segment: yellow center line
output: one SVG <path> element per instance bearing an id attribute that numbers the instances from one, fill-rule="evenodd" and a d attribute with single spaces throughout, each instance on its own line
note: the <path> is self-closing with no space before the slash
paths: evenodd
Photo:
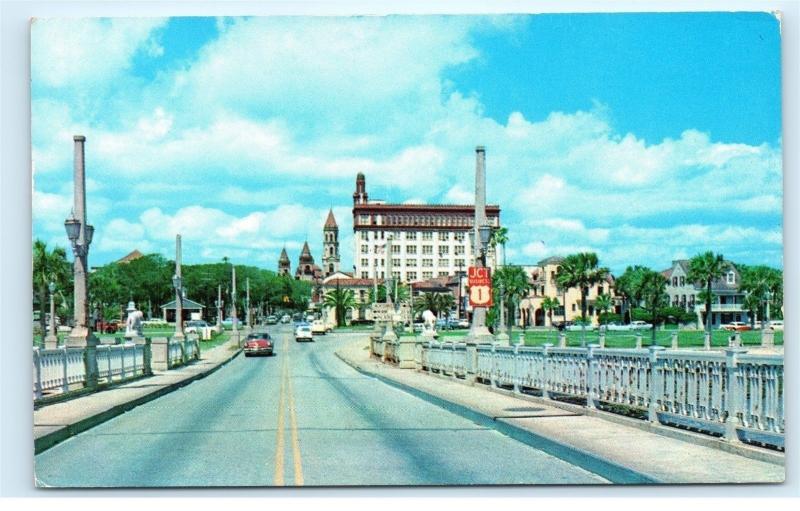
<path id="1" fill-rule="evenodd" d="M 274 475 L 274 486 L 282 486 L 285 484 L 284 477 L 284 425 L 285 391 L 287 371 L 287 357 L 285 356 L 288 351 L 288 342 L 284 341 L 283 352 L 284 356 L 282 368 L 281 385 L 279 399 L 278 422 L 276 432 L 275 466 Z"/>
<path id="2" fill-rule="evenodd" d="M 289 408 L 291 431 L 292 450 L 293 454 L 294 467 L 295 485 L 300 486 L 304 485 L 301 456 L 299 442 L 294 400 L 293 395 L 293 389 L 291 379 L 290 377 L 288 381 L 289 401 Z"/>

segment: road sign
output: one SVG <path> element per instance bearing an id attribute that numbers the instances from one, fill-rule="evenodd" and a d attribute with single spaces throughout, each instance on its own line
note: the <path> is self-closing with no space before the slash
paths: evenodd
<path id="1" fill-rule="evenodd" d="M 388 322 L 393 319 L 394 311 L 395 313 L 393 304 L 387 303 L 376 303 L 371 305 L 372 313 L 372 317 L 373 321 L 384 322 Z"/>
<path id="2" fill-rule="evenodd" d="M 478 267 L 469 267 L 468 272 L 469 302 L 472 307 L 491 307 L 493 303 L 492 298 L 492 285 L 490 268 Z"/>

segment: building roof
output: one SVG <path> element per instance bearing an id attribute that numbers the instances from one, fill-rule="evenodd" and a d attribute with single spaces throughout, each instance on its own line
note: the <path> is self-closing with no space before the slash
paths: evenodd
<path id="1" fill-rule="evenodd" d="M 199 303 L 184 297 L 182 300 L 182 307 L 185 309 L 201 309 L 206 307 Z M 176 308 L 176 300 L 172 300 L 166 304 L 160 306 L 160 308 L 165 309 L 171 310 Z"/>
<path id="2" fill-rule="evenodd" d="M 337 285 L 341 287 L 370 287 L 374 286 L 374 279 L 354 278 L 335 278 L 326 281 L 323 285 L 327 288 L 337 287 Z M 377 282 L 382 285 L 382 281 Z"/>
<path id="3" fill-rule="evenodd" d="M 564 261 L 564 257 L 560 256 L 550 256 L 538 262 L 538 266 L 543 266 L 553 264 L 559 264 Z"/>
<path id="4" fill-rule="evenodd" d="M 324 228 L 328 229 L 331 228 L 338 228 L 332 209 L 330 209 L 325 223 Z"/>
<path id="5" fill-rule="evenodd" d="M 122 258 L 116 261 L 118 263 L 128 263 L 136 259 L 143 257 L 143 255 L 138 249 L 134 249 L 134 250 Z"/>
<path id="6" fill-rule="evenodd" d="M 314 260 L 309 248 L 307 240 L 305 242 L 302 251 L 299 258 L 301 264 L 309 264 L 309 263 L 313 264 Z"/>
<path id="7" fill-rule="evenodd" d="M 279 262 L 284 263 L 290 263 L 290 261 L 287 253 L 285 247 L 282 250 L 279 258 Z"/>
<path id="8" fill-rule="evenodd" d="M 451 276 L 447 276 L 445 277 L 436 277 L 421 281 L 411 283 L 411 287 L 415 290 L 423 292 L 451 292 L 449 285 L 457 283 L 457 281 L 453 281 Z"/>

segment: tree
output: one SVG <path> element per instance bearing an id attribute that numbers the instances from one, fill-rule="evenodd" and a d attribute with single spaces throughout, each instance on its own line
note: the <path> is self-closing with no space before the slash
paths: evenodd
<path id="1" fill-rule="evenodd" d="M 648 312 L 653 326 L 651 332 L 652 336 L 651 344 L 655 345 L 656 329 L 663 317 L 660 313 L 669 303 L 669 297 L 666 291 L 667 279 L 659 272 L 648 269 L 643 275 L 640 288 L 641 297 L 645 308 Z"/>
<path id="2" fill-rule="evenodd" d="M 628 266 L 625 271 L 620 277 L 616 279 L 615 286 L 616 293 L 621 296 L 623 301 L 622 308 L 623 321 L 628 323 L 631 321 L 630 310 L 634 305 L 638 306 L 641 299 L 640 292 L 643 275 L 650 269 L 643 266 L 636 265 L 634 266 Z"/>
<path id="3" fill-rule="evenodd" d="M 500 227 L 493 230 L 490 240 L 490 246 L 495 249 L 498 244 L 502 245 L 503 249 L 503 267 L 506 267 L 505 246 L 508 241 L 508 229 L 505 227 Z"/>
<path id="4" fill-rule="evenodd" d="M 761 265 L 757 266 L 748 266 L 740 265 L 739 268 L 741 279 L 740 290 L 746 292 L 745 304 L 751 313 L 751 324 L 753 324 L 755 314 L 758 314 L 762 322 L 762 329 L 766 327 L 767 316 L 766 311 L 766 304 L 772 302 L 772 298 L 778 296 L 782 296 L 783 290 L 783 276 L 781 271 L 776 269 Z"/>
<path id="5" fill-rule="evenodd" d="M 45 242 L 38 239 L 34 243 L 32 248 L 33 254 L 33 292 L 38 301 L 40 313 L 39 321 L 42 332 L 46 332 L 46 312 L 49 303 L 48 296 L 49 291 L 48 287 L 50 282 L 55 283 L 57 289 L 63 294 L 66 289 L 71 286 L 72 276 L 71 266 L 66 257 L 66 250 L 61 247 L 55 247 L 52 251 L 48 250 Z"/>
<path id="6" fill-rule="evenodd" d="M 337 285 L 335 289 L 329 290 L 324 297 L 324 304 L 329 307 L 331 307 L 335 310 L 337 326 L 345 326 L 345 317 L 347 309 L 355 307 L 354 292 L 350 289 L 342 289 Z"/>
<path id="7" fill-rule="evenodd" d="M 530 283 L 527 274 L 521 266 L 504 266 L 492 274 L 493 286 L 495 294 L 495 307 L 505 307 L 506 311 L 506 327 L 513 324 L 513 315 L 511 311 L 516 310 L 516 304 L 522 297 L 527 296 L 530 289 Z M 499 291 L 502 285 L 503 297 L 502 304 L 499 296 Z"/>
<path id="8" fill-rule="evenodd" d="M 456 302 L 451 293 L 443 293 L 425 292 L 420 294 L 418 298 L 414 302 L 414 313 L 420 313 L 429 310 L 435 314 L 438 317 L 440 313 L 444 312 L 448 314 Z"/>
<path id="9" fill-rule="evenodd" d="M 375 291 L 374 287 L 369 290 L 368 297 L 368 301 L 382 303 L 386 301 L 386 297 L 387 289 L 389 289 L 391 298 L 393 303 L 405 303 L 409 300 L 410 294 L 408 286 L 396 280 L 392 280 L 390 285 L 382 284 L 377 286 L 378 291 L 377 300 L 375 300 Z M 395 301 L 395 297 L 397 297 L 397 301 Z"/>
<path id="10" fill-rule="evenodd" d="M 565 289 L 574 288 L 579 288 L 581 295 L 581 313 L 582 321 L 586 323 L 587 305 L 587 299 L 589 288 L 593 285 L 603 281 L 610 271 L 607 268 L 598 266 L 598 259 L 596 254 L 591 252 L 568 255 L 563 261 L 560 266 L 556 276 L 556 280 L 559 286 Z"/>
<path id="11" fill-rule="evenodd" d="M 613 300 L 611 296 L 607 294 L 599 294 L 595 301 L 595 308 L 601 313 L 605 313 L 610 310 L 613 304 Z M 603 314 L 600 314 L 601 322 L 602 323 Z"/>
<path id="12" fill-rule="evenodd" d="M 722 254 L 715 254 L 711 251 L 706 252 L 695 256 L 689 261 L 689 271 L 687 276 L 690 281 L 698 283 L 705 288 L 703 296 L 705 303 L 705 315 L 706 330 L 710 335 L 711 331 L 711 306 L 713 299 L 712 285 L 714 281 L 720 279 L 725 271 L 729 268 L 729 264 L 724 259 Z"/>
<path id="13" fill-rule="evenodd" d="M 546 312 L 549 317 L 550 321 L 550 327 L 551 333 L 553 326 L 553 319 L 552 315 L 554 310 L 559 307 L 559 303 L 558 298 L 546 296 L 543 300 L 541 305 L 542 309 Z"/>

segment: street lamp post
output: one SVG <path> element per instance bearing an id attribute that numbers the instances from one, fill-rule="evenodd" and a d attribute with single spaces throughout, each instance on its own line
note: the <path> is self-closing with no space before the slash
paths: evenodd
<path id="1" fill-rule="evenodd" d="M 175 308 L 175 330 L 174 337 L 180 340 L 184 337 L 183 328 L 183 299 L 181 259 L 182 258 L 181 243 L 181 236 L 179 233 L 176 237 L 176 260 L 175 273 L 172 279 L 176 295 Z"/>
<path id="2" fill-rule="evenodd" d="M 76 135 L 74 139 L 74 205 L 71 216 L 64 222 L 67 235 L 72 247 L 74 258 L 73 268 L 74 284 L 74 325 L 66 344 L 72 347 L 96 346 L 98 342 L 89 325 L 88 300 L 88 255 L 93 236 L 94 228 L 87 223 L 85 180 L 84 136 Z"/>
<path id="3" fill-rule="evenodd" d="M 54 295 L 56 287 L 54 282 L 50 282 L 48 287 L 50 302 L 50 316 L 48 332 L 44 342 L 45 349 L 57 349 L 58 340 L 56 330 Z"/>
<path id="4" fill-rule="evenodd" d="M 238 321 L 237 317 L 236 300 L 236 275 L 235 266 L 232 266 L 232 288 L 231 292 L 232 306 L 232 312 L 233 336 L 235 336 L 238 342 Z"/>
<path id="5" fill-rule="evenodd" d="M 249 276 L 246 280 L 246 325 L 248 329 L 252 328 L 251 320 L 250 297 L 250 293 Z"/>
<path id="6" fill-rule="evenodd" d="M 221 295 L 221 285 L 218 285 L 218 296 L 215 304 L 217 312 L 216 326 L 218 332 L 222 332 L 222 309 L 223 303 Z"/>

